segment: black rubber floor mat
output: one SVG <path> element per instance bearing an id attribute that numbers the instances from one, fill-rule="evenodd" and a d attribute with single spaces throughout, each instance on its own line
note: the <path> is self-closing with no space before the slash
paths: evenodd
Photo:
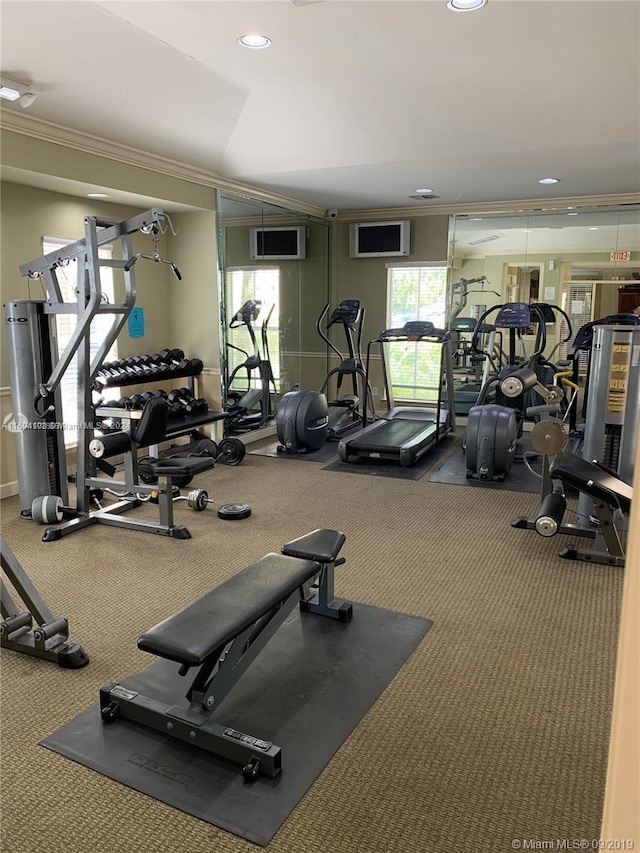
<path id="1" fill-rule="evenodd" d="M 429 620 L 354 602 L 352 622 L 344 623 L 306 613 L 291 615 L 213 716 L 217 722 L 277 743 L 282 749 L 282 772 L 274 779 L 261 778 L 250 784 L 244 784 L 239 766 L 130 722 L 116 720 L 109 725 L 103 725 L 97 703 L 41 742 L 45 747 L 147 795 L 265 847 L 310 786 L 416 648 L 432 624 Z M 114 667 L 113 678 L 126 687 L 163 701 L 183 703 L 189 680 L 177 676 L 177 665 L 160 659 L 138 674 L 124 678 Z"/>

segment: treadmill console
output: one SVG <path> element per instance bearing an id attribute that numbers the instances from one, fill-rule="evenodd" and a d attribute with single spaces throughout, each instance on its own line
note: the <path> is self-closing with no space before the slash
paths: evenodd
<path id="1" fill-rule="evenodd" d="M 352 325 L 358 321 L 360 313 L 360 301 L 351 299 L 349 300 L 343 300 L 333 311 L 327 323 L 327 329 L 337 323 L 341 323 L 345 325 Z"/>
<path id="2" fill-rule="evenodd" d="M 418 340 L 423 337 L 430 337 L 437 334 L 433 323 L 429 321 L 409 321 L 401 328 L 388 329 L 381 332 L 379 339 L 380 341 L 395 339 Z"/>

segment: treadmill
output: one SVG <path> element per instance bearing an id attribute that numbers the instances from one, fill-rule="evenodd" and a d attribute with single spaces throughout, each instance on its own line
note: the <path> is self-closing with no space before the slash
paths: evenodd
<path id="1" fill-rule="evenodd" d="M 390 460 L 407 467 L 415 464 L 445 436 L 455 428 L 455 415 L 452 410 L 444 408 L 444 399 L 453 400 L 453 377 L 450 332 L 435 328 L 433 323 L 428 321 L 410 321 L 401 328 L 387 329 L 367 345 L 366 372 L 368 376 L 372 345 L 379 344 L 388 410 L 383 417 L 365 425 L 362 429 L 342 439 L 338 445 L 338 457 L 345 462 L 354 462 L 361 459 L 370 458 Z M 437 402 L 435 407 L 396 407 L 394 403 L 388 350 L 391 342 L 413 342 L 440 347 L 440 364 Z M 363 414 L 367 412 L 367 384 L 363 404 Z"/>

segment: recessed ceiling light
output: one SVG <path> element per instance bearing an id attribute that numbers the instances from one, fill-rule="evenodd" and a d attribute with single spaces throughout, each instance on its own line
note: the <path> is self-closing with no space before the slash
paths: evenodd
<path id="1" fill-rule="evenodd" d="M 538 183 L 543 184 L 554 184 L 560 182 L 560 179 L 556 178 L 548 177 L 550 178 L 544 178 L 539 180 Z"/>
<path id="2" fill-rule="evenodd" d="M 265 48 L 271 45 L 271 40 L 266 36 L 254 34 L 249 34 L 240 37 L 237 39 L 237 43 L 245 47 L 255 49 L 260 49 Z"/>
<path id="3" fill-rule="evenodd" d="M 487 4 L 488 0 L 449 0 L 447 7 L 454 11 L 472 11 L 481 8 Z"/>
<path id="4" fill-rule="evenodd" d="M 482 217 L 470 217 L 470 221 L 482 221 Z"/>
<path id="5" fill-rule="evenodd" d="M 105 193 L 95 192 L 93 193 L 86 193 L 87 197 L 92 198 L 109 198 L 109 195 Z"/>
<path id="6" fill-rule="evenodd" d="M 433 189 L 429 188 L 419 188 L 414 191 L 418 194 L 429 194 L 434 192 Z"/>
<path id="7" fill-rule="evenodd" d="M 524 233 L 532 233 L 532 229 L 523 229 Z"/>
<path id="8" fill-rule="evenodd" d="M 599 230 L 599 228 L 597 227 L 589 227 L 588 230 L 592 231 Z"/>
<path id="9" fill-rule="evenodd" d="M 575 216 L 579 215 L 578 212 L 571 212 L 566 214 L 569 216 Z"/>

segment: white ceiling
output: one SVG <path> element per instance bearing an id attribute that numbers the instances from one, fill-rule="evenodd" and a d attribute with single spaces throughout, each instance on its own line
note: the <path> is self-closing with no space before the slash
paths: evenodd
<path id="1" fill-rule="evenodd" d="M 2 73 L 32 84 L 39 96 L 28 115 L 208 170 L 327 209 L 367 209 L 567 197 L 640 192 L 640 2 L 636 0 L 491 0 L 483 10 L 466 14 L 450 12 L 444 0 L 334 0 L 296 5 L 288 0 L 187 0 L 92 2 L 0 1 Z M 235 44 L 238 35 L 261 31 L 273 40 L 270 49 L 250 51 Z M 432 188 L 440 199 L 428 202 L 408 199 L 420 187 Z M 561 177 L 561 184 L 543 187 L 536 180 L 546 176 Z"/>

